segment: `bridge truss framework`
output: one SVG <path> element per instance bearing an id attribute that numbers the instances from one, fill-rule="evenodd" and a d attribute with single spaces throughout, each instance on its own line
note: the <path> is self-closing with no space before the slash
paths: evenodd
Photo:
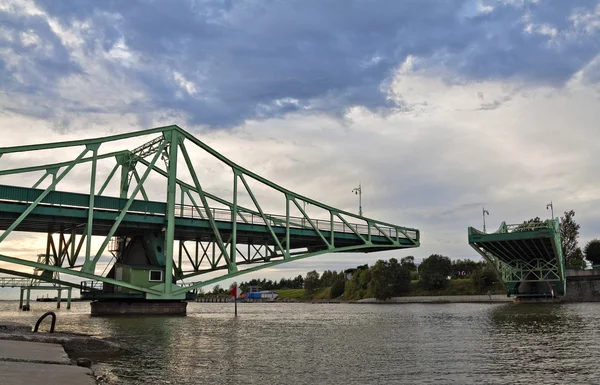
<path id="1" fill-rule="evenodd" d="M 138 294 L 147 299 L 163 300 L 184 299 L 187 292 L 242 274 L 293 261 L 328 253 L 351 252 L 369 252 L 418 247 L 420 239 L 418 230 L 371 219 L 329 206 L 286 189 L 236 164 L 177 126 L 166 126 L 143 131 L 84 140 L 0 148 L 0 167 L 5 156 L 40 151 L 82 149 L 73 160 L 23 167 L 0 169 L 0 176 L 18 177 L 23 174 L 41 173 L 40 178 L 30 187 L 0 185 L 0 244 L 13 232 L 24 231 L 46 233 L 46 263 L 0 253 L 0 261 L 100 282 L 123 294 Z M 210 193 L 204 188 L 188 145 L 196 151 L 207 153 L 232 172 L 232 195 L 230 199 Z M 126 279 L 114 270 L 118 265 L 128 267 L 124 255 L 137 247 L 145 248 L 150 266 L 137 266 L 125 272 L 133 277 L 138 269 L 150 274 L 149 279 Z M 86 194 L 61 191 L 57 187 L 76 167 L 91 165 Z M 285 215 L 266 214 L 264 207 L 270 205 L 270 198 L 260 198 L 255 189 L 266 189 L 283 196 Z M 150 136 L 156 136 L 135 149 L 101 153 L 101 149 L 118 141 Z M 150 174 L 162 176 L 166 181 L 166 194 L 163 201 L 149 198 L 155 188 L 146 184 Z M 112 159 L 116 161 L 106 178 L 99 178 L 98 162 Z M 110 252 L 114 256 L 113 270 L 100 272 L 98 262 Z M 306 214 L 306 203 L 324 213 L 329 219 L 317 219 Z M 69 287 L 82 287 L 50 275 L 39 279 Z M 0 272 L 32 279 L 31 274 L 13 269 L 0 268 Z M 108 189 L 118 173 L 118 192 L 108 195 Z M 157 267 L 165 273 L 159 279 L 152 280 L 152 269 Z M 101 237 L 102 242 L 96 250 L 92 247 L 92 236 Z M 194 282 L 188 281 L 209 273 L 217 276 Z M 239 199 L 243 194 L 249 204 L 240 204 Z M 294 218 L 292 211 L 301 213 Z"/>

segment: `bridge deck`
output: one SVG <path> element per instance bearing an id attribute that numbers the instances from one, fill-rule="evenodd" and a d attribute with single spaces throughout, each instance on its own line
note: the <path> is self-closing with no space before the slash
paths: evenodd
<path id="1" fill-rule="evenodd" d="M 73 230 L 79 234 L 83 233 L 88 214 L 89 195 L 57 191 L 52 191 L 19 225 L 14 231 L 37 232 L 45 233 L 57 231 L 62 228 L 64 232 Z M 390 244 L 388 237 L 408 246 L 414 244 L 407 236 L 418 240 L 418 231 L 408 228 L 405 235 L 394 227 L 373 227 L 357 224 L 350 224 L 353 228 L 342 222 L 333 222 L 334 240 L 336 246 L 350 246 L 364 243 L 355 231 L 367 238 L 371 232 L 371 241 L 375 244 Z M 117 236 L 131 235 L 148 231 L 162 231 L 165 224 L 166 204 L 161 202 L 134 200 L 115 234 Z M 6 230 L 44 190 L 0 185 L 0 230 Z M 181 240 L 214 241 L 214 234 L 205 213 L 199 212 L 193 207 L 177 205 L 175 225 L 175 238 Z M 237 219 L 237 242 L 245 244 L 266 244 L 273 245 L 274 241 L 262 217 L 249 213 L 239 213 Z M 95 196 L 93 220 L 93 235 L 106 236 L 114 223 L 115 218 L 125 205 L 127 199 L 105 196 Z M 290 218 L 290 248 L 301 248 L 305 247 L 322 248 L 326 247 L 321 238 L 305 218 Z M 232 232 L 232 212 L 227 209 L 216 209 L 212 208 L 211 212 L 223 237 L 226 238 Z M 286 233 L 286 216 L 270 215 L 273 231 L 279 236 L 284 237 Z M 327 220 L 312 220 L 326 240 L 331 238 L 331 222 Z"/>
<path id="2" fill-rule="evenodd" d="M 549 261 L 556 259 L 556 251 L 554 247 L 554 234 L 549 233 L 547 230 L 539 231 L 517 233 L 499 234 L 471 234 L 468 241 L 473 245 L 484 249 L 493 254 L 506 263 L 516 260 L 521 260 L 529 262 L 539 258 Z"/>

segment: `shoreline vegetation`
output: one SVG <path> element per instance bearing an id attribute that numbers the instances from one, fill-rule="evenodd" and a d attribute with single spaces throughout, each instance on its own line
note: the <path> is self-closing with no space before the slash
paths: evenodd
<path id="1" fill-rule="evenodd" d="M 411 281 L 411 289 L 406 295 L 390 297 L 390 299 L 394 298 L 413 297 L 439 297 L 460 296 L 464 297 L 469 296 L 488 296 L 488 290 L 478 290 L 472 287 L 470 279 L 456 279 L 449 282 L 448 287 L 438 290 L 427 290 L 420 286 L 418 281 Z M 303 289 L 286 289 L 272 290 L 279 294 L 275 302 L 280 302 L 292 299 L 302 302 L 318 302 L 319 300 L 328 301 L 334 300 L 340 302 L 356 302 L 369 299 L 375 299 L 377 298 L 367 296 L 363 298 L 349 299 L 345 299 L 343 295 L 335 298 L 331 298 L 331 287 L 317 289 L 312 297 Z M 489 295 L 502 295 L 506 296 L 506 293 L 501 285 L 495 285 L 489 291 Z"/>
<path id="2" fill-rule="evenodd" d="M 266 293 L 264 297 L 252 298 L 251 302 L 357 302 L 369 299 L 379 302 L 398 302 L 401 297 L 479 296 L 506 295 L 505 288 L 487 262 L 477 262 L 469 260 L 452 260 L 444 256 L 433 254 L 416 266 L 414 257 L 410 256 L 398 260 L 392 257 L 389 261 L 379 260 L 372 266 L 364 265 L 338 272 L 328 270 L 320 274 L 314 270 L 290 279 L 283 278 L 278 281 L 263 279 L 254 279 L 239 284 L 243 293 L 254 292 Z M 232 284 L 228 290 L 215 286 L 211 292 L 198 294 L 199 300 L 231 298 Z M 272 293 L 278 293 L 275 299 Z M 246 299 L 242 294 L 241 301 Z"/>
<path id="3" fill-rule="evenodd" d="M 399 260 L 392 258 L 387 261 L 379 260 L 372 266 L 364 265 L 338 272 L 327 270 L 320 274 L 314 270 L 290 279 L 283 278 L 279 281 L 255 279 L 240 284 L 241 292 L 258 291 L 277 292 L 276 301 L 294 301 L 311 302 L 318 301 L 353 302 L 371 299 L 383 302 L 404 297 L 470 296 L 507 295 L 497 271 L 486 261 L 452 260 L 447 256 L 432 254 L 417 265 L 413 256 L 408 256 Z M 574 221 L 575 211 L 568 209 L 560 219 L 561 251 L 565 261 L 565 268 L 586 268 L 589 262 L 593 265 L 600 265 L 600 239 L 594 239 L 587 243 L 583 251 L 578 245 L 578 240 L 580 225 Z M 513 231 L 530 231 L 537 224 L 543 222 L 538 216 L 520 223 Z M 199 293 L 198 297 L 228 297 L 232 287 L 226 290 L 217 285 L 211 293 Z M 266 299 L 272 300 L 272 295 Z"/>

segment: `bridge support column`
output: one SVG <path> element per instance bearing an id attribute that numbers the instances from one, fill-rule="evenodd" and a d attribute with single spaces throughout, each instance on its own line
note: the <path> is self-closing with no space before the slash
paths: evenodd
<path id="1" fill-rule="evenodd" d="M 72 290 L 72 288 L 68 288 L 67 299 L 67 309 L 70 309 L 71 307 Z"/>
<path id="2" fill-rule="evenodd" d="M 30 308 L 30 295 L 31 291 L 28 287 L 26 290 L 27 290 L 26 297 L 26 305 L 25 305 L 28 311 Z"/>
<path id="3" fill-rule="evenodd" d="M 58 289 L 57 292 L 57 309 L 60 309 L 61 305 L 62 289 Z"/>
<path id="4" fill-rule="evenodd" d="M 24 295 L 23 291 L 24 291 L 22 287 L 20 289 L 19 309 L 20 310 L 22 310 L 23 306 L 23 293 Z"/>

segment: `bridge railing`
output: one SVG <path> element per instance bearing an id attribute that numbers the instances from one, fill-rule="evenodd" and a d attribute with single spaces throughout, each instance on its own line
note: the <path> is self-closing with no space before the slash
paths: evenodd
<path id="1" fill-rule="evenodd" d="M 333 232 L 352 233 L 356 232 L 362 235 L 384 235 L 393 239 L 400 238 L 406 238 L 418 240 L 417 230 L 379 224 L 375 226 L 366 224 L 349 224 L 339 221 L 333 221 Z M 54 191 L 38 205 L 65 208 L 87 208 L 86 204 L 90 200 L 83 194 Z M 1 195 L 0 200 L 23 203 L 32 203 L 39 195 L 42 190 L 11 186 L 0 186 Z M 164 216 L 166 207 L 165 203 L 139 200 L 135 200 L 127 212 L 148 215 Z M 106 196 L 97 196 L 95 210 L 116 212 L 125 205 L 126 199 Z M 192 205 L 185 205 L 177 204 L 175 214 L 178 218 L 206 219 L 206 214 L 204 208 L 197 208 Z M 262 225 L 266 224 L 265 218 L 241 208 L 236 217 L 236 222 Z M 233 222 L 233 210 L 226 208 L 210 208 L 211 215 L 218 221 Z M 303 217 L 290 217 L 290 227 L 312 229 L 309 220 Z M 287 221 L 284 215 L 265 214 L 271 226 L 285 227 Z M 311 219 L 317 230 L 328 231 L 332 229 L 331 220 L 317 219 Z"/>
<path id="2" fill-rule="evenodd" d="M 85 293 L 93 293 L 102 292 L 104 283 L 99 281 L 82 281 L 80 285 L 80 291 L 82 294 Z"/>
<path id="3" fill-rule="evenodd" d="M 410 229 L 405 229 L 406 236 L 395 227 L 378 225 L 379 228 L 371 226 L 370 231 L 372 235 L 386 235 L 391 238 L 404 238 L 417 239 L 417 231 Z M 333 232 L 352 233 L 355 231 L 363 235 L 369 234 L 369 225 L 365 224 L 348 224 L 338 221 L 333 221 Z M 198 212 L 194 206 L 188 205 L 178 205 L 176 211 L 176 216 L 181 218 L 202 219 L 206 219 L 206 215 L 204 211 Z M 237 223 L 247 223 L 252 224 L 265 225 L 266 221 L 261 216 L 246 212 L 238 212 L 236 219 Z M 233 222 L 233 211 L 228 209 L 214 208 L 210 209 L 211 214 L 215 220 L 229 222 Z M 290 216 L 290 227 L 312 229 L 309 220 L 303 217 L 294 217 Z M 271 226 L 285 227 L 287 218 L 281 215 L 266 214 Z M 332 229 L 331 220 L 315 219 L 310 218 L 317 229 L 323 231 L 329 231 Z"/>
<path id="4" fill-rule="evenodd" d="M 22 287 L 33 286 L 33 279 L 27 278 L 4 277 L 3 277 L 0 277 L 0 287 Z"/>
<path id="5" fill-rule="evenodd" d="M 539 222 L 526 222 L 519 224 L 506 224 L 505 227 L 507 233 L 520 232 L 529 231 L 533 231 L 554 228 L 551 220 L 547 221 Z"/>
<path id="6" fill-rule="evenodd" d="M 503 221 L 499 228 L 499 229 L 491 234 L 496 234 L 515 233 L 520 232 L 535 231 L 547 229 L 552 229 L 559 232 L 559 226 L 557 221 L 553 220 L 546 220 L 544 221 L 539 221 L 525 222 L 518 224 L 507 224 Z M 470 228 L 472 232 L 479 234 L 490 234 L 474 228 Z"/>

